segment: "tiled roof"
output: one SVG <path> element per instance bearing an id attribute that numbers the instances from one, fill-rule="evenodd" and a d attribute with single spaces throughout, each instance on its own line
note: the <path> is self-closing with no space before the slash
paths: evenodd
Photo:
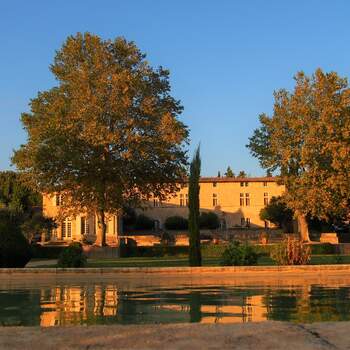
<path id="1" fill-rule="evenodd" d="M 236 178 L 226 177 L 201 177 L 199 181 L 199 182 L 204 183 L 215 182 L 219 183 L 219 182 L 223 183 L 223 182 L 227 183 L 228 182 L 276 182 L 278 181 L 278 177 L 246 177 L 242 178 L 234 177 Z"/>

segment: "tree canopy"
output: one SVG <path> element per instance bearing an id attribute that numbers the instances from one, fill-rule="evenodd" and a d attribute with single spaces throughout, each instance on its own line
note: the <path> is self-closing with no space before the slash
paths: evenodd
<path id="1" fill-rule="evenodd" d="M 235 177 L 234 173 L 230 166 L 228 166 L 226 171 L 225 173 L 225 177 L 229 177 L 231 178 Z"/>
<path id="2" fill-rule="evenodd" d="M 293 211 L 287 207 L 280 196 L 278 197 L 272 197 L 270 201 L 266 207 L 261 210 L 259 215 L 261 220 L 265 221 L 269 221 L 281 228 L 286 232 L 290 233 L 293 232 Z"/>
<path id="3" fill-rule="evenodd" d="M 238 173 L 237 177 L 240 178 L 246 178 L 247 176 L 246 172 L 242 170 Z"/>
<path id="4" fill-rule="evenodd" d="M 161 67 L 155 69 L 148 64 L 144 55 L 134 43 L 119 37 L 113 40 L 103 40 L 99 37 L 89 33 L 70 36 L 58 51 L 50 68 L 58 83 L 57 87 L 41 92 L 30 102 L 31 112 L 22 114 L 21 120 L 28 135 L 28 142 L 14 153 L 13 162 L 26 177 L 30 184 L 40 192 L 66 194 L 60 210 L 65 215 L 88 210 L 98 215 L 100 243 L 105 244 L 105 213 L 117 213 L 127 203 L 135 204 L 153 197 L 163 200 L 177 189 L 175 183 L 185 175 L 187 165 L 186 146 L 188 142 L 188 129 L 178 118 L 183 109 L 179 101 L 170 96 L 169 71 Z"/>
<path id="5" fill-rule="evenodd" d="M 279 170 L 281 181 L 286 185 L 286 192 L 283 198 L 287 204 L 296 214 L 303 239 L 308 240 L 306 216 L 315 217 L 325 219 L 331 216 L 341 216 L 349 209 L 350 197 L 350 90 L 346 79 L 338 76 L 335 72 L 325 73 L 319 68 L 310 78 L 301 71 L 295 77 L 295 87 L 293 93 L 283 89 L 276 91 L 274 95 L 275 99 L 273 114 L 269 116 L 265 114 L 260 115 L 260 128 L 256 129 L 249 141 L 248 147 L 253 155 L 258 158 L 262 167 L 270 171 Z"/>

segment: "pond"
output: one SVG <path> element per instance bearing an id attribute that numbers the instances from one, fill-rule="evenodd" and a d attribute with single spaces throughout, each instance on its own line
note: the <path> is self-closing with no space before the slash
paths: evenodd
<path id="1" fill-rule="evenodd" d="M 110 280 L 90 282 L 56 280 L 49 283 L 30 283 L 0 284 L 0 326 L 47 326 L 70 325 L 116 324 L 189 323 L 187 322 L 221 323 L 258 322 L 268 320 L 277 320 L 297 322 L 341 321 L 350 320 L 350 285 L 295 284 L 291 286 L 278 284 L 264 285 L 214 284 L 192 284 L 165 283 L 133 287 L 131 285 Z"/>

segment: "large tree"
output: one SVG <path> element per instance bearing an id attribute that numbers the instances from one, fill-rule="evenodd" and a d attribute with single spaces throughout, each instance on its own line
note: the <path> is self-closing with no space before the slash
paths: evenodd
<path id="1" fill-rule="evenodd" d="M 307 217 L 315 217 L 321 219 L 326 219 L 333 216 L 341 216 L 348 210 L 350 199 L 350 91 L 347 80 L 338 76 L 335 72 L 325 73 L 319 69 L 310 78 L 302 72 L 298 73 L 295 78 L 296 83 L 293 93 L 283 89 L 274 93 L 275 100 L 273 112 L 271 116 L 264 114 L 260 115 L 261 127 L 255 130 L 248 145 L 253 155 L 258 158 L 262 167 L 270 171 L 278 170 L 280 174 L 280 181 L 286 185 L 284 200 L 289 208 L 293 210 L 298 220 L 302 240 L 309 241 Z"/>
<path id="2" fill-rule="evenodd" d="M 185 147 L 188 141 L 188 128 L 177 118 L 184 107 L 170 95 L 169 72 L 161 67 L 156 69 L 151 67 L 135 44 L 119 37 L 114 40 L 103 40 L 99 37 L 88 33 L 79 34 L 69 37 L 57 53 L 50 68 L 58 82 L 57 86 L 47 91 L 41 92 L 30 102 L 31 112 L 22 114 L 22 122 L 28 134 L 28 142 L 14 153 L 13 161 L 17 167 L 37 190 L 46 193 L 60 193 L 64 195 L 61 211 L 62 216 L 72 215 L 82 211 L 88 211 L 97 215 L 98 219 L 97 243 L 102 245 L 106 244 L 106 215 L 119 213 L 122 207 L 131 203 L 135 204 L 153 197 L 163 200 L 177 189 L 176 181 L 183 178 L 186 170 L 187 160 Z"/>
<path id="3" fill-rule="evenodd" d="M 201 261 L 200 236 L 200 201 L 199 197 L 200 189 L 199 181 L 200 177 L 201 167 L 200 148 L 198 147 L 195 153 L 190 165 L 189 188 L 189 218 L 188 222 L 189 230 L 189 262 L 190 266 L 201 266 Z"/>

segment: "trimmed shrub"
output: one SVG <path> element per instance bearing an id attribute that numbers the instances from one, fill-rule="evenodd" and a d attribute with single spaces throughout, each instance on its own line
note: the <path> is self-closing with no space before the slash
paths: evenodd
<path id="1" fill-rule="evenodd" d="M 137 230 L 149 230 L 154 228 L 154 220 L 142 214 L 136 217 L 135 228 Z"/>
<path id="2" fill-rule="evenodd" d="M 276 245 L 272 251 L 270 257 L 279 265 L 304 265 L 310 262 L 311 256 L 311 250 L 309 245 L 304 244 L 301 240 L 294 238 L 288 237 L 281 243 Z"/>
<path id="3" fill-rule="evenodd" d="M 138 256 L 137 242 L 133 239 L 128 238 L 127 240 L 124 239 L 120 241 L 120 245 L 119 249 L 120 253 L 120 257 L 131 257 Z"/>
<path id="4" fill-rule="evenodd" d="M 203 229 L 209 229 L 213 230 L 219 228 L 220 226 L 220 221 L 218 215 L 212 212 L 202 212 L 200 215 L 200 228 Z"/>
<path id="5" fill-rule="evenodd" d="M 12 215 L 10 211 L 6 210 L 0 210 L 0 268 L 15 268 L 24 267 L 28 263 L 31 258 L 31 248 L 28 242 L 22 233 L 18 222 L 15 216 Z"/>
<path id="6" fill-rule="evenodd" d="M 163 232 L 161 236 L 161 245 L 165 246 L 174 245 L 176 241 L 176 239 L 174 235 L 170 234 L 167 232 Z"/>
<path id="7" fill-rule="evenodd" d="M 311 253 L 314 255 L 334 254 L 338 253 L 337 252 L 336 245 L 334 245 L 330 243 L 322 243 L 320 244 L 312 244 L 310 245 L 311 249 Z"/>
<path id="8" fill-rule="evenodd" d="M 217 257 L 221 257 L 228 246 L 228 244 L 203 244 L 202 243 L 201 248 L 202 257 L 211 257 L 209 258 Z"/>
<path id="9" fill-rule="evenodd" d="M 255 265 L 257 264 L 258 256 L 254 249 L 251 245 L 247 244 L 242 244 L 238 241 L 234 241 L 226 248 L 221 257 L 220 265 L 225 266 L 238 266 Z"/>
<path id="10" fill-rule="evenodd" d="M 73 242 L 75 243 L 72 243 L 67 247 L 63 250 L 59 257 L 57 265 L 58 267 L 65 268 L 74 267 L 74 268 L 87 266 L 86 265 L 86 261 L 87 263 L 86 257 L 83 253 L 82 245 L 77 242 Z"/>
<path id="11" fill-rule="evenodd" d="M 166 219 L 164 224 L 166 229 L 171 230 L 187 230 L 188 228 L 188 221 L 187 219 L 180 216 L 171 216 Z"/>

